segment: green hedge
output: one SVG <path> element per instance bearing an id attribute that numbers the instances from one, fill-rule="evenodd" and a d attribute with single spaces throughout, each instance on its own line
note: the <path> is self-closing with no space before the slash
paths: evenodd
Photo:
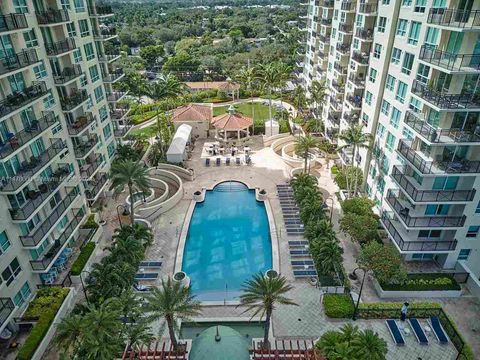
<path id="1" fill-rule="evenodd" d="M 95 248 L 96 244 L 93 242 L 88 242 L 81 250 L 80 254 L 74 262 L 71 267 L 71 275 L 75 276 L 79 276 L 83 269 L 84 269 L 85 265 L 92 254 Z"/>
<path id="2" fill-rule="evenodd" d="M 323 297 L 323 302 L 325 313 L 328 317 L 333 318 L 348 318 L 352 317 L 354 308 L 352 300 L 349 294 L 325 294 Z"/>
<path id="3" fill-rule="evenodd" d="M 38 317 L 39 319 L 30 332 L 24 343 L 21 347 L 17 355 L 17 360 L 28 360 L 32 358 L 36 350 L 45 336 L 70 289 L 68 288 L 53 287 L 49 288 L 43 288 L 38 291 L 36 296 L 30 303 L 25 313 L 24 317 Z"/>
<path id="4" fill-rule="evenodd" d="M 100 226 L 99 225 L 95 220 L 95 214 L 90 214 L 87 220 L 81 227 L 81 228 L 86 229 L 96 229 Z"/>
<path id="5" fill-rule="evenodd" d="M 404 284 L 381 284 L 382 289 L 388 291 L 432 291 L 461 290 L 461 286 L 457 282 L 452 275 L 448 274 L 428 273 L 422 274 L 408 274 L 408 278 Z"/>

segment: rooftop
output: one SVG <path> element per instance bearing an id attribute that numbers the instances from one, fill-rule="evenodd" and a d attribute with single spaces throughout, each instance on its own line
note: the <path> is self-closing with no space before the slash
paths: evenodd
<path id="1" fill-rule="evenodd" d="M 200 121 L 211 121 L 212 117 L 212 109 L 211 105 L 206 105 L 196 104 L 190 103 L 192 104 L 185 105 L 174 109 L 172 119 L 173 122 L 179 122 Z"/>

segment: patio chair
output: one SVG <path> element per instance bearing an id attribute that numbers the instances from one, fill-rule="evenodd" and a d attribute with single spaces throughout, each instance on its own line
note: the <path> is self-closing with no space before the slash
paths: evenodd
<path id="1" fill-rule="evenodd" d="M 421 325 L 418 320 L 419 319 L 413 318 L 409 318 L 408 320 L 417 340 L 421 345 L 428 345 L 428 339 Z"/>
<path id="2" fill-rule="evenodd" d="M 216 166 L 220 166 L 221 164 L 221 160 L 218 156 L 216 159 Z"/>
<path id="3" fill-rule="evenodd" d="M 139 285 L 136 281 L 133 285 L 134 290 L 141 292 L 146 292 L 151 291 L 152 287 L 152 286 L 140 284 Z"/>
<path id="4" fill-rule="evenodd" d="M 317 274 L 315 270 L 294 270 L 293 272 L 295 277 L 300 278 L 304 277 L 308 277 L 317 276 Z"/>
<path id="5" fill-rule="evenodd" d="M 135 280 L 154 280 L 158 278 L 159 274 L 158 273 L 148 272 L 150 273 L 144 272 L 146 273 L 137 273 L 135 276 Z"/>
<path id="6" fill-rule="evenodd" d="M 206 158 L 205 160 L 205 164 L 207 167 L 210 166 L 210 158 Z"/>
<path id="7" fill-rule="evenodd" d="M 438 342 L 441 344 L 448 344 L 449 340 L 440 322 L 439 318 L 435 316 L 436 317 L 431 317 L 428 322 L 436 337 Z"/>
<path id="8" fill-rule="evenodd" d="M 227 157 L 226 160 L 226 165 L 229 166 L 231 161 L 230 157 Z"/>
<path id="9" fill-rule="evenodd" d="M 397 324 L 395 320 L 391 319 L 387 319 L 389 320 L 386 320 L 386 324 L 392 337 L 392 338 L 397 346 L 401 346 L 405 345 L 405 341 Z"/>
<path id="10" fill-rule="evenodd" d="M 139 268 L 145 268 L 143 267 L 154 268 L 159 268 L 162 266 L 162 262 L 160 261 L 141 261 L 139 265 Z"/>

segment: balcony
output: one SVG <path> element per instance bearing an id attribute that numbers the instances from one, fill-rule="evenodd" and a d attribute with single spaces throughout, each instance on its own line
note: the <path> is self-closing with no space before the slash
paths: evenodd
<path id="1" fill-rule="evenodd" d="M 425 45 L 421 47 L 419 59 L 446 70 L 458 72 L 471 72 L 475 73 L 480 71 L 480 55 L 474 54 L 456 54 L 443 51 Z"/>
<path id="2" fill-rule="evenodd" d="M 480 93 L 460 94 L 444 94 L 431 89 L 426 85 L 416 80 L 413 81 L 412 92 L 424 100 L 432 104 L 441 110 L 444 109 L 448 110 L 451 109 L 455 110 L 468 109 L 473 109 L 480 110 Z"/>
<path id="3" fill-rule="evenodd" d="M 2 298 L 4 297 L 0 298 L 0 326 L 3 326 L 8 320 L 12 314 L 15 309 L 15 305 L 11 299 L 9 298 Z"/>
<path id="4" fill-rule="evenodd" d="M 346 99 L 350 106 L 355 109 L 361 109 L 362 105 L 362 97 L 358 95 L 347 95 Z"/>
<path id="5" fill-rule="evenodd" d="M 48 198 L 56 191 L 66 178 L 70 176 L 73 173 L 68 165 L 61 166 L 51 175 L 51 177 L 38 186 L 38 191 L 32 190 L 27 191 L 26 196 L 29 200 L 19 208 L 8 209 L 13 221 L 23 220 L 27 220 L 36 210 L 40 208 L 47 198 Z"/>
<path id="6" fill-rule="evenodd" d="M 125 74 L 122 69 L 118 69 L 116 70 L 111 72 L 107 75 L 103 77 L 104 84 L 105 83 L 115 83 L 120 80 L 125 76 Z"/>
<path id="7" fill-rule="evenodd" d="M 358 123 L 359 119 L 359 115 L 354 113 L 345 113 L 343 114 L 343 118 L 348 124 L 353 125 L 359 124 Z"/>
<path id="8" fill-rule="evenodd" d="M 31 234 L 19 237 L 24 247 L 34 247 L 40 244 L 45 238 L 54 228 L 57 221 L 62 217 L 63 217 L 66 211 L 69 207 L 77 198 L 79 194 L 75 188 L 71 188 L 68 193 L 56 207 L 52 211 L 38 227 L 31 232 Z"/>
<path id="9" fill-rule="evenodd" d="M 104 173 L 98 173 L 95 178 L 90 181 L 90 186 L 85 191 L 86 198 L 89 200 L 93 200 L 97 197 L 107 181 L 107 175 Z"/>
<path id="10" fill-rule="evenodd" d="M 427 22 L 428 23 L 447 27 L 451 27 L 459 29 L 480 29 L 480 10 L 463 10 L 451 9 L 435 8 L 431 8 L 428 15 Z"/>
<path id="11" fill-rule="evenodd" d="M 67 53 L 76 49 L 76 46 L 74 38 L 66 38 L 66 39 L 56 42 L 57 43 L 45 44 L 45 46 L 46 52 L 48 56 L 59 56 Z"/>
<path id="12" fill-rule="evenodd" d="M 2 143 L 0 140 L 0 159 L 4 159 L 15 152 L 21 149 L 25 145 L 29 142 L 34 139 L 54 124 L 58 122 L 58 116 L 55 116 L 53 112 L 45 112 L 42 118 L 38 120 L 32 120 L 30 126 L 14 134 L 12 133 L 8 133 L 7 136 L 9 139 L 7 143 Z"/>
<path id="13" fill-rule="evenodd" d="M 118 36 L 116 32 L 116 29 L 112 28 L 113 29 L 105 29 L 100 31 L 102 32 L 94 32 L 93 35 L 95 41 L 108 41 L 117 38 Z"/>
<path id="14" fill-rule="evenodd" d="M 431 239 L 427 239 L 424 241 L 414 240 L 416 241 L 406 241 L 395 227 L 394 224 L 394 220 L 389 218 L 384 214 L 382 214 L 381 221 L 382 224 L 391 239 L 398 247 L 402 251 L 422 252 L 429 251 L 441 252 L 446 251 L 454 251 L 457 244 L 457 240 L 432 241 Z"/>
<path id="15" fill-rule="evenodd" d="M 350 1 L 342 1 L 341 4 L 341 10 L 344 11 L 354 11 L 356 6 L 356 2 Z"/>
<path id="16" fill-rule="evenodd" d="M 460 202 L 468 202 L 472 201 L 475 195 L 476 191 L 475 189 L 469 190 L 418 190 L 412 181 L 411 181 L 409 176 L 405 175 L 405 169 L 401 166 L 393 166 L 393 170 L 391 176 L 402 190 L 410 197 L 413 202 L 437 203 Z"/>
<path id="17" fill-rule="evenodd" d="M 355 32 L 355 36 L 363 40 L 368 41 L 372 41 L 373 39 L 373 30 L 365 28 L 357 28 Z"/>
<path id="18" fill-rule="evenodd" d="M 410 216 L 410 208 L 406 202 L 402 203 L 399 199 L 400 195 L 398 191 L 389 190 L 386 199 L 387 202 L 395 212 L 400 219 L 402 220 L 406 227 L 411 228 L 456 228 L 463 227 L 466 219 L 465 215 L 461 216 L 443 216 L 439 215 L 423 216 Z"/>
<path id="19" fill-rule="evenodd" d="M 319 41 L 320 41 L 326 44 L 330 42 L 330 35 L 319 35 Z"/>
<path id="20" fill-rule="evenodd" d="M 345 66 L 341 66 L 339 62 L 335 62 L 334 65 L 334 70 L 335 70 L 342 75 L 346 75 L 347 73 L 347 68 Z"/>
<path id="21" fill-rule="evenodd" d="M 9 95 L 4 99 L 0 101 L 0 119 L 26 106 L 31 104 L 35 101 L 39 99 L 49 93 L 46 86 L 45 82 L 34 82 L 33 85 L 20 91 L 14 93 Z"/>
<path id="22" fill-rule="evenodd" d="M 127 92 L 117 91 L 113 91 L 115 92 L 107 93 L 107 101 L 110 102 L 117 102 L 127 95 Z"/>
<path id="23" fill-rule="evenodd" d="M 58 257 L 63 249 L 64 249 L 68 241 L 76 230 L 81 222 L 85 216 L 82 208 L 76 210 L 72 210 L 73 214 L 73 218 L 59 237 L 55 239 L 50 248 L 44 250 L 45 252 L 41 258 L 36 260 L 29 260 L 33 271 L 44 271 L 50 268 L 51 266 Z"/>
<path id="24" fill-rule="evenodd" d="M 100 62 L 105 62 L 109 63 L 113 62 L 121 57 L 121 55 L 120 51 L 112 51 L 112 52 L 107 54 L 107 53 L 100 55 L 98 55 L 98 58 Z"/>
<path id="25" fill-rule="evenodd" d="M 320 6 L 322 7 L 329 8 L 333 8 L 334 6 L 334 0 L 325 0 L 321 2 Z"/>
<path id="26" fill-rule="evenodd" d="M 54 81 L 56 85 L 61 85 L 63 86 L 76 79 L 80 77 L 83 73 L 80 65 L 79 64 L 75 64 L 75 65 L 67 67 L 66 67 L 62 70 L 60 74 L 53 74 Z"/>
<path id="27" fill-rule="evenodd" d="M 38 23 L 40 25 L 54 25 L 66 23 L 70 21 L 68 10 L 62 9 L 50 9 L 44 12 L 36 14 Z"/>
<path id="28" fill-rule="evenodd" d="M 37 157 L 31 157 L 29 161 L 23 161 L 20 166 L 15 175 L 11 177 L 5 177 L 0 180 L 0 192 L 14 192 L 24 184 L 32 179 L 36 174 L 39 171 L 45 166 L 54 158 L 66 148 L 64 142 L 60 139 L 52 139 L 56 141 L 47 149 Z"/>
<path id="29" fill-rule="evenodd" d="M 117 107 L 117 108 L 110 111 L 110 116 L 112 120 L 121 120 L 126 116 L 127 116 L 131 109 L 132 108 L 121 108 Z"/>
<path id="30" fill-rule="evenodd" d="M 365 55 L 357 51 L 353 51 L 351 57 L 351 59 L 358 63 L 362 65 L 368 65 L 369 57 L 368 55 Z"/>
<path id="31" fill-rule="evenodd" d="M 327 26 L 331 26 L 332 22 L 332 20 L 328 18 L 321 18 L 321 24 Z"/>
<path id="32" fill-rule="evenodd" d="M 28 28 L 28 25 L 25 14 L 20 14 L 10 13 L 12 14 L 0 15 L 0 33 L 14 31 Z"/>
<path id="33" fill-rule="evenodd" d="M 351 44 L 349 43 L 337 43 L 336 48 L 336 50 L 340 53 L 344 55 L 348 55 L 350 51 Z"/>
<path id="34" fill-rule="evenodd" d="M 4 75 L 9 73 L 37 63 L 39 60 L 35 49 L 27 49 L 17 54 L 10 56 L 8 56 L 0 60 L 0 75 Z"/>
<path id="35" fill-rule="evenodd" d="M 69 135 L 76 136 L 80 134 L 93 123 L 97 120 L 96 119 L 93 115 L 92 113 L 85 113 L 87 114 L 77 117 L 77 119 L 72 123 L 68 123 L 67 126 Z"/>
<path id="36" fill-rule="evenodd" d="M 364 4 L 360 4 L 359 8 L 358 13 L 366 15 L 374 15 L 377 13 L 378 5 L 375 3 L 362 3 Z"/>
<path id="37" fill-rule="evenodd" d="M 75 157 L 79 159 L 83 158 L 94 148 L 97 143 L 98 139 L 96 134 L 90 136 L 88 140 L 84 141 L 79 142 L 81 143 L 75 144 L 73 146 L 75 154 Z"/>
<path id="38" fill-rule="evenodd" d="M 339 24 L 339 31 L 346 33 L 350 33 L 354 30 L 353 29 L 352 25 L 346 24 Z"/>
<path id="39" fill-rule="evenodd" d="M 71 95 L 60 100 L 62 109 L 64 111 L 72 111 L 79 107 L 81 105 L 88 100 L 88 95 L 86 91 L 87 90 L 78 90 L 71 92 Z"/>
<path id="40" fill-rule="evenodd" d="M 90 16 L 93 17 L 105 17 L 114 16 L 114 13 L 111 6 L 109 5 L 98 5 L 94 6 L 88 6 L 88 11 Z"/>
<path id="41" fill-rule="evenodd" d="M 412 148 L 412 143 L 405 140 L 400 140 L 398 146 L 397 151 L 415 167 L 421 174 L 471 174 L 480 173 L 480 161 L 472 161 L 460 158 L 456 158 L 453 156 L 449 159 L 444 155 L 442 156 L 442 160 L 434 161 L 427 160 L 425 155 L 420 155 L 419 151 Z"/>
<path id="42" fill-rule="evenodd" d="M 102 161 L 103 161 L 101 156 L 97 154 L 96 154 L 92 157 L 90 157 L 86 159 L 86 164 L 81 167 L 80 168 L 80 173 L 83 180 L 87 180 L 92 176 L 102 163 Z"/>
<path id="43" fill-rule="evenodd" d="M 336 100 L 336 99 L 331 98 L 330 101 L 330 105 L 334 112 L 341 112 L 342 110 L 342 104 L 341 102 Z"/>
<path id="44" fill-rule="evenodd" d="M 404 119 L 405 123 L 424 139 L 428 142 L 433 143 L 475 143 L 480 142 L 480 134 L 476 132 L 473 126 L 471 130 L 469 129 L 452 128 L 448 129 L 436 129 L 429 124 L 423 119 L 419 118 L 417 114 L 411 111 L 407 111 Z"/>
<path id="45" fill-rule="evenodd" d="M 328 121 L 333 125 L 336 126 L 340 126 L 340 120 L 338 116 L 335 116 L 329 113 L 328 117 Z"/>
<path id="46" fill-rule="evenodd" d="M 365 85 L 365 78 L 361 77 L 357 77 L 352 74 L 349 75 L 348 80 L 352 82 L 355 86 L 360 87 L 364 87 Z"/>
<path id="47" fill-rule="evenodd" d="M 126 135 L 130 130 L 133 126 L 133 125 L 129 120 L 125 120 L 123 125 L 116 125 L 114 128 L 114 136 L 117 137 L 122 137 Z"/>
<path id="48" fill-rule="evenodd" d="M 345 88 L 344 84 L 341 84 L 335 81 L 333 81 L 332 84 L 333 89 L 337 92 L 339 93 L 343 93 Z"/>

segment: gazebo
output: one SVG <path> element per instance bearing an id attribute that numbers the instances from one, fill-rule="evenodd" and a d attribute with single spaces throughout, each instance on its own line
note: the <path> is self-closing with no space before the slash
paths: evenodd
<path id="1" fill-rule="evenodd" d="M 227 113 L 222 115 L 217 116 L 212 119 L 212 125 L 215 129 L 215 137 L 220 140 L 227 142 L 230 140 L 237 140 L 239 141 L 248 139 L 250 136 L 249 127 L 253 125 L 253 120 L 236 111 L 233 105 L 230 106 Z"/>

